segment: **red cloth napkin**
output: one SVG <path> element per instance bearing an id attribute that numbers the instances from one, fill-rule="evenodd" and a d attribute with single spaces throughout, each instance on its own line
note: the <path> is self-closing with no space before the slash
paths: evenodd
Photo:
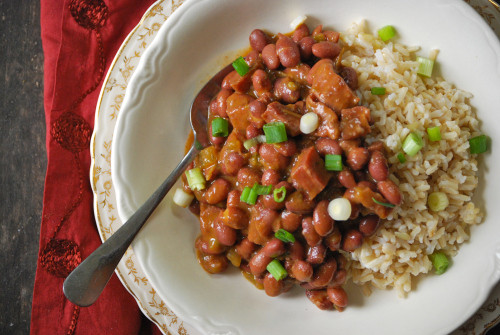
<path id="1" fill-rule="evenodd" d="M 89 148 L 95 113 L 96 103 L 105 74 L 123 40 L 138 23 L 146 9 L 152 4 L 154 0 L 41 0 L 41 22 L 43 47 L 45 59 L 44 70 L 44 99 L 47 129 L 46 141 L 48 160 L 40 238 L 40 247 L 32 306 L 31 334 L 160 334 L 157 328 L 144 318 L 132 296 L 125 290 L 115 275 L 95 304 L 86 308 L 78 308 L 65 298 L 62 291 L 62 282 L 71 270 L 101 244 L 93 217 L 93 199 L 89 181 L 90 153 Z"/>

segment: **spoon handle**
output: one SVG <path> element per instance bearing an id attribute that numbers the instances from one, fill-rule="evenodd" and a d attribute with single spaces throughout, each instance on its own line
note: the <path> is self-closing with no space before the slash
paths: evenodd
<path id="1" fill-rule="evenodd" d="M 123 255 L 141 228 L 186 168 L 192 161 L 198 152 L 194 145 L 172 172 L 160 186 L 132 216 L 109 238 L 90 255 L 76 268 L 75 268 L 65 280 L 63 286 L 63 291 L 68 300 L 77 305 L 84 307 L 89 306 L 95 302 L 106 285 Z"/>

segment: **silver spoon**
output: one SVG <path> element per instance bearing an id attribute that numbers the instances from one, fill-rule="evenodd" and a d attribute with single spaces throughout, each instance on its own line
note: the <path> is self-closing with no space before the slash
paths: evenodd
<path id="1" fill-rule="evenodd" d="M 219 91 L 222 79 L 234 69 L 230 64 L 217 73 L 200 91 L 193 101 L 190 112 L 190 121 L 194 136 L 194 141 L 192 147 L 173 171 L 159 187 L 133 215 L 108 239 L 90 255 L 76 268 L 70 274 L 65 280 L 63 286 L 63 291 L 68 300 L 77 305 L 84 307 L 89 306 L 95 302 L 108 282 L 123 255 L 141 228 L 186 168 L 190 164 L 201 149 L 210 145 L 207 132 L 208 108 L 210 101 Z"/>

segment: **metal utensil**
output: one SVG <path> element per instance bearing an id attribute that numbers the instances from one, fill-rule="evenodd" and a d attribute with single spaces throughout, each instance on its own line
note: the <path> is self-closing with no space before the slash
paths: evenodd
<path id="1" fill-rule="evenodd" d="M 141 228 L 186 168 L 190 164 L 201 149 L 210 145 L 207 131 L 208 113 L 208 107 L 211 100 L 219 91 L 222 80 L 234 68 L 230 64 L 217 73 L 201 90 L 193 101 L 190 112 L 190 119 L 192 130 L 194 134 L 194 141 L 192 147 L 173 171 L 159 187 L 133 215 L 108 239 L 90 255 L 76 268 L 70 274 L 65 280 L 63 286 L 63 291 L 68 300 L 77 305 L 84 307 L 89 306 L 95 302 L 106 285 L 123 255 Z"/>

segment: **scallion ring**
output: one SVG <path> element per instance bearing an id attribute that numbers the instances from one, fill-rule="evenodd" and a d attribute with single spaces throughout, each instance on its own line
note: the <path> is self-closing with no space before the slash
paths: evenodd
<path id="1" fill-rule="evenodd" d="M 277 189 L 274 189 L 273 194 L 274 201 L 280 203 L 284 201 L 285 200 L 287 191 L 285 186 L 283 186 Z"/>

